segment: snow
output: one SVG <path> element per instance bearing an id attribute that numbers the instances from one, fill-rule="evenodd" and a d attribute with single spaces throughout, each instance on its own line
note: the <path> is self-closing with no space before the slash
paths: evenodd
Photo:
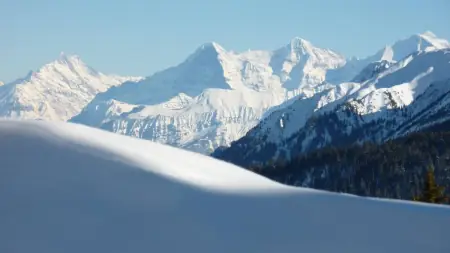
<path id="1" fill-rule="evenodd" d="M 387 108 L 391 101 L 382 99 L 381 93 L 390 93 L 394 98 L 395 103 L 399 106 L 406 106 L 413 102 L 415 98 L 421 94 L 434 82 L 450 78 L 450 73 L 448 70 L 450 66 L 450 49 L 444 49 L 440 50 L 431 50 L 418 52 L 416 55 L 406 58 L 379 75 L 373 80 L 369 82 L 352 97 L 360 102 L 353 104 L 358 107 L 358 112 L 362 115 L 374 113 L 383 110 L 383 108 Z"/>
<path id="2" fill-rule="evenodd" d="M 360 89 L 360 83 L 341 83 L 340 85 L 325 88 L 320 92 L 313 93 L 312 97 L 297 97 L 290 100 L 281 106 L 275 109 L 271 109 L 271 113 L 258 123 L 258 127 L 251 130 L 248 134 L 255 138 L 262 138 L 267 135 L 267 139 L 264 141 L 275 143 L 281 143 L 304 126 L 310 117 L 325 107 L 332 107 L 333 102 L 343 100 Z M 274 126 L 279 126 L 282 119 L 283 121 L 283 127 L 281 128 Z"/>
<path id="3" fill-rule="evenodd" d="M 429 31 L 425 31 L 425 32 L 417 35 L 421 37 L 421 38 L 429 44 L 430 44 L 437 49 L 441 49 L 450 48 L 450 42 L 447 41 L 447 40 L 440 38 L 437 37 L 433 32 Z"/>
<path id="4" fill-rule="evenodd" d="M 440 73 L 447 73 L 443 67 L 427 64 L 434 69 L 423 69 L 424 77 L 413 80 L 410 73 L 405 73 L 402 84 L 388 75 L 402 68 L 417 69 L 406 65 L 416 57 L 416 50 L 427 53 L 450 47 L 449 43 L 429 32 L 410 36 L 383 48 L 373 55 L 362 59 L 354 58 L 349 59 L 331 50 L 318 47 L 303 38 L 295 37 L 283 46 L 273 51 L 253 50 L 238 52 L 227 50 L 216 42 L 205 43 L 198 48 L 180 64 L 145 78 L 102 74 L 83 63 L 79 57 L 62 53 L 58 59 L 14 82 L 0 86 L 0 117 L 72 121 L 127 135 L 151 140 L 204 153 L 208 153 L 219 146 L 228 146 L 246 133 L 273 112 L 289 106 L 297 101 L 303 100 L 304 107 L 293 105 L 300 115 L 298 129 L 313 112 L 327 110 L 337 103 L 353 95 L 354 100 L 376 102 L 375 106 L 364 105 L 359 109 L 367 114 L 385 109 L 385 90 L 398 100 L 398 105 L 407 105 L 426 87 L 428 82 Z M 295 130 L 286 121 L 283 125 L 284 136 Z M 382 60 L 390 63 L 388 68 L 380 65 Z M 375 76 L 380 71 L 387 77 Z M 395 92 L 391 92 L 391 87 L 398 85 Z M 398 87 L 403 87 L 397 97 Z M 274 119 L 278 125 L 280 119 Z M 362 89 L 357 94 L 355 89 Z"/>
<path id="5" fill-rule="evenodd" d="M 0 210 L 0 251 L 20 253 L 37 252 L 55 253 L 102 252 L 213 252 L 217 253 L 242 252 L 334 252 L 357 253 L 402 252 L 449 252 L 450 207 L 422 204 L 409 202 L 362 198 L 348 195 L 284 186 L 235 166 L 206 156 L 143 140 L 122 136 L 75 124 L 58 122 L 0 120 L 1 185 L 0 198 L 3 204 Z"/>
<path id="6" fill-rule="evenodd" d="M 275 140 L 293 133 L 316 111 L 331 108 L 338 102 L 352 97 L 356 100 L 376 102 L 375 106 L 364 105 L 361 109 L 367 114 L 385 108 L 384 100 L 385 92 L 377 89 L 410 83 L 396 88 L 410 86 L 411 88 L 401 89 L 396 102 L 400 105 L 408 104 L 420 89 L 413 88 L 412 79 L 404 79 L 402 84 L 386 76 L 384 85 L 382 79 L 375 85 L 380 73 L 388 74 L 406 66 L 416 56 L 412 54 L 420 50 L 427 52 L 450 47 L 448 43 L 429 32 L 421 34 L 416 34 L 384 47 L 373 55 L 362 59 L 354 58 L 348 59 L 332 50 L 321 48 L 302 38 L 296 37 L 280 48 L 273 51 L 251 50 L 240 53 L 227 50 L 216 42 L 206 43 L 197 48 L 185 61 L 178 65 L 150 76 L 137 83 L 130 82 L 110 89 L 104 93 L 98 95 L 78 114 L 71 121 L 123 134 L 151 140 L 204 153 L 208 153 L 219 146 L 228 146 L 274 112 L 290 106 L 295 109 L 297 117 L 290 117 L 292 122 L 283 122 L 283 128 L 279 128 L 280 118 L 275 116 L 271 129 L 281 129 L 282 133 L 275 133 L 270 138 Z M 440 70 L 434 70 L 431 76 L 442 71 L 442 67 L 437 66 Z M 411 73 L 404 73 L 407 78 L 411 78 Z M 423 81 L 416 80 L 418 84 Z"/>
<path id="7" fill-rule="evenodd" d="M 286 102 L 277 107 L 270 109 L 270 115 L 266 115 L 256 128 L 252 129 L 248 134 L 256 139 L 263 139 L 267 137 L 266 141 L 279 144 L 284 142 L 295 133 L 304 127 L 310 116 L 332 111 L 339 105 L 348 102 L 366 120 L 372 120 L 384 116 L 384 112 L 394 108 L 408 106 L 429 87 L 432 83 L 450 78 L 450 49 L 433 50 L 421 51 L 409 56 L 385 69 L 362 83 L 350 82 L 332 86 L 325 86 L 321 92 L 320 85 L 312 92 L 313 96 L 297 97 Z M 367 73 L 378 68 L 382 64 L 386 64 L 386 61 L 382 61 L 369 65 L 358 77 L 364 79 L 368 77 Z M 279 128 L 281 115 L 289 120 L 283 120 L 283 128 Z M 307 139 L 303 141 L 304 145 L 311 140 Z"/>
<path id="8" fill-rule="evenodd" d="M 382 61 L 394 62 L 403 61 L 405 57 L 407 57 L 413 53 L 419 51 L 437 50 L 441 49 L 450 48 L 450 43 L 444 39 L 439 38 L 431 32 L 428 31 L 420 34 L 415 34 L 407 38 L 401 39 L 390 45 L 384 47 L 373 55 L 361 59 L 357 58 L 353 58 L 347 59 L 346 64 L 340 68 L 334 69 L 327 73 L 327 81 L 337 84 L 348 81 L 354 78 L 369 65 L 375 62 Z"/>
<path id="9" fill-rule="evenodd" d="M 233 141 L 241 137 L 249 130 L 257 124 L 267 110 L 300 93 L 300 90 L 314 89 L 320 83 L 324 81 L 326 70 L 337 67 L 344 63 L 343 57 L 329 50 L 314 47 L 310 42 L 296 37 L 287 45 L 275 51 L 250 51 L 239 53 L 228 51 L 215 42 L 203 44 L 181 64 L 153 75 L 137 83 L 126 83 L 118 87 L 114 87 L 99 95 L 78 115 L 69 121 L 97 127 L 114 132 L 151 140 L 205 153 L 220 146 L 227 146 Z M 123 108 L 119 114 L 117 107 Z"/>
<path id="10" fill-rule="evenodd" d="M 137 81 L 143 79 L 139 77 L 124 77 L 113 75 L 106 75 L 93 69 L 85 64 L 78 56 L 61 53 L 58 59 L 43 66 L 38 71 L 30 71 L 26 77 L 18 79 L 10 83 L 0 86 L 0 117 L 24 118 L 29 119 L 62 120 L 67 120 L 80 112 L 94 97 L 97 93 L 105 91 L 112 86 L 118 85 L 126 81 Z"/>

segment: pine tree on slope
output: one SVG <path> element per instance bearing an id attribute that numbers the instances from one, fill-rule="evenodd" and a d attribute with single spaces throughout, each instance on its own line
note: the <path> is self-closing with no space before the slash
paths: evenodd
<path id="1" fill-rule="evenodd" d="M 427 172 L 423 190 L 421 196 L 415 197 L 414 198 L 415 201 L 425 202 L 430 203 L 443 204 L 448 202 L 448 198 L 444 195 L 444 187 L 437 185 L 435 181 L 434 169 L 430 166 Z"/>

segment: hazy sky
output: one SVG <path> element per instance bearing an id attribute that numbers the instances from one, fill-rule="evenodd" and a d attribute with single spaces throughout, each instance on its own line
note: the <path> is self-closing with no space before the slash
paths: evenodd
<path id="1" fill-rule="evenodd" d="M 450 39 L 450 0 L 444 0 L 278 0 L 78 0 L 0 0 L 0 80 L 9 81 L 25 75 L 30 70 L 34 70 L 44 64 L 57 58 L 62 51 L 79 55 L 86 63 L 102 72 L 129 75 L 149 75 L 157 71 L 179 63 L 204 42 L 215 41 L 227 49 L 238 51 L 250 49 L 274 49 L 288 43 L 292 37 L 298 36 L 308 40 L 317 46 L 330 48 L 348 56 L 364 56 L 373 53 L 384 45 L 413 34 L 430 30 L 440 37 Z"/>

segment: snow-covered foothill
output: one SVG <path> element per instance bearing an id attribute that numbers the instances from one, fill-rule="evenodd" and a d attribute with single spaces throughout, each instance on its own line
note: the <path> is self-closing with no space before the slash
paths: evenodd
<path id="1" fill-rule="evenodd" d="M 44 252 L 48 253 L 149 252 L 246 253 L 303 252 L 327 253 L 331 252 L 360 253 L 398 252 L 419 253 L 427 252 L 438 253 L 450 252 L 450 208 L 445 206 L 366 198 L 281 185 L 241 168 L 212 158 L 180 149 L 70 123 L 35 121 L 0 120 L 0 200 L 0 251 L 17 253 Z"/>

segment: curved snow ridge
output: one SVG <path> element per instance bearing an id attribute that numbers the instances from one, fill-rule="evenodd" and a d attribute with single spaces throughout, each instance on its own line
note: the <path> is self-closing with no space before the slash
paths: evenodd
<path id="1" fill-rule="evenodd" d="M 246 253 L 250 252 L 269 253 L 277 252 L 292 253 L 300 251 L 322 253 L 337 252 L 356 253 L 405 252 L 412 253 L 435 252 L 450 252 L 450 243 L 447 236 L 450 232 L 450 207 L 410 203 L 402 201 L 375 200 L 341 194 L 283 186 L 238 167 L 201 155 L 166 146 L 69 123 L 0 120 L 0 175 L 1 183 L 0 198 L 4 204 L 0 210 L 0 252 L 26 253 L 31 252 L 64 253 L 131 252 L 136 253 L 151 252 Z"/>
<path id="2" fill-rule="evenodd" d="M 188 151 L 148 141 L 116 134 L 72 123 L 19 120 L 0 120 L 0 131 L 3 136 L 14 136 L 14 140 L 24 146 L 31 140 L 40 139 L 40 148 L 44 149 L 54 145 L 61 146 L 69 152 L 73 151 L 80 152 L 87 152 L 95 156 L 101 154 L 99 158 L 116 161 L 164 177 L 198 187 L 206 188 L 210 190 L 230 191 L 261 190 L 287 190 L 288 188 L 251 172 L 212 158 Z"/>

